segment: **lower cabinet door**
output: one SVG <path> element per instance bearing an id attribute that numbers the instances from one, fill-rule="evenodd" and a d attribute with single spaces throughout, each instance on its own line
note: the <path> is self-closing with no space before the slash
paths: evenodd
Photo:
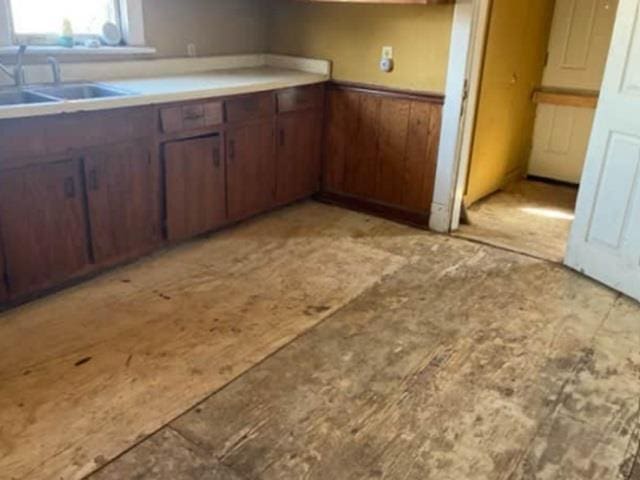
<path id="1" fill-rule="evenodd" d="M 312 110 L 281 115 L 278 120 L 277 151 L 277 202 L 282 205 L 311 195 L 317 192 L 319 187 L 321 163 L 320 158 L 322 127 L 322 113 Z"/>
<path id="2" fill-rule="evenodd" d="M 166 198 L 166 224 L 168 240 L 173 241 L 187 239 L 212 230 L 225 224 L 227 220 L 226 207 L 225 166 L 221 156 L 219 136 L 212 136 L 165 143 L 164 148 Z"/>
<path id="3" fill-rule="evenodd" d="M 71 277 L 85 268 L 89 263 L 89 248 L 87 234 L 86 213 L 84 209 L 80 163 L 76 160 L 65 160 L 56 163 L 13 170 L 0 173 L 0 225 L 5 256 L 9 293 L 14 298 L 51 287 Z"/>
<path id="4" fill-rule="evenodd" d="M 274 125 L 272 121 L 232 126 L 227 130 L 226 145 L 227 171 L 228 207 L 230 221 L 235 221 L 246 218 L 269 209 L 275 206 L 276 172 L 274 132 Z"/>
<path id="5" fill-rule="evenodd" d="M 84 157 L 85 182 L 87 191 L 89 218 L 94 259 L 97 264 L 109 263 L 137 256 L 155 246 L 160 238 L 160 219 L 159 180 L 157 160 L 153 158 L 150 143 L 144 140 L 97 149 Z"/>

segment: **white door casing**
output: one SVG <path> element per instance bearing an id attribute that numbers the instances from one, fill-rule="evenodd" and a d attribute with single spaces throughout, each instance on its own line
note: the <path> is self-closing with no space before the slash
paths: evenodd
<path id="1" fill-rule="evenodd" d="M 484 49 L 488 24 L 491 0 L 457 0 L 455 4 L 448 65 L 444 106 L 433 201 L 431 207 L 430 230 L 447 233 L 458 228 L 467 170 L 469 165 L 471 144 L 477 101 L 478 101 Z"/>
<path id="2" fill-rule="evenodd" d="M 640 0 L 620 0 L 616 21 L 598 107 L 596 114 L 576 209 L 576 217 L 570 237 L 566 261 L 567 265 L 612 287 L 640 301 Z"/>

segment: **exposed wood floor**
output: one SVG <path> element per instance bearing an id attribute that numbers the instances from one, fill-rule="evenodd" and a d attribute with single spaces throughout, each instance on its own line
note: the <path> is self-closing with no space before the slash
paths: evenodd
<path id="1" fill-rule="evenodd" d="M 573 218 L 577 192 L 576 188 L 533 181 L 524 180 L 515 183 L 473 205 L 468 210 L 470 225 L 463 225 L 455 235 L 483 242 L 492 245 L 556 262 L 563 262 L 565 255 L 566 247 Z"/>
<path id="2" fill-rule="evenodd" d="M 76 479 L 101 467 L 91 479 L 354 479 L 366 478 L 454 480 L 483 479 L 640 480 L 640 306 L 558 265 L 463 240 L 426 233 L 367 216 L 313 203 L 306 203 L 274 213 L 223 234 L 179 247 L 0 317 L 0 478 Z"/>

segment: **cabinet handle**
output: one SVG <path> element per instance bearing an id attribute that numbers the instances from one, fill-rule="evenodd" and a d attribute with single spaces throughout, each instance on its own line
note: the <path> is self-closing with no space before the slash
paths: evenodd
<path id="1" fill-rule="evenodd" d="M 285 144 L 285 131 L 284 129 L 280 129 L 279 136 L 280 146 L 284 146 Z"/>
<path id="2" fill-rule="evenodd" d="M 219 168 L 220 166 L 220 151 L 217 147 L 213 149 L 213 161 L 214 167 Z"/>
<path id="3" fill-rule="evenodd" d="M 94 169 L 89 172 L 88 179 L 89 189 L 93 191 L 95 191 L 99 189 L 99 185 L 97 171 Z"/>
<path id="4" fill-rule="evenodd" d="M 233 160 L 235 157 L 235 141 L 233 140 L 229 140 L 228 145 L 228 153 L 229 159 Z"/>
<path id="5" fill-rule="evenodd" d="M 75 198 L 75 181 L 73 177 L 67 177 L 64 181 L 64 191 L 65 197 L 70 199 Z"/>

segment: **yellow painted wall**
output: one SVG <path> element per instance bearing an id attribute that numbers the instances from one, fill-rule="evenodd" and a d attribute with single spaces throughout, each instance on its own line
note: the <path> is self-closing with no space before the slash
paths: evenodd
<path id="1" fill-rule="evenodd" d="M 276 53 L 328 59 L 333 60 L 333 76 L 337 80 L 365 83 L 407 89 L 437 92 L 444 92 L 453 12 L 453 5 L 384 5 L 337 3 L 308 3 L 289 0 L 274 0 L 272 7 L 269 35 L 270 51 Z M 395 71 L 388 74 L 382 73 L 378 67 L 382 47 L 386 45 L 393 46 L 396 65 Z"/>
<path id="2" fill-rule="evenodd" d="M 187 44 L 194 43 L 197 47 L 197 53 L 201 56 L 252 53 L 260 53 L 266 50 L 268 43 L 267 36 L 268 32 L 269 2 L 262 0 L 143 0 L 145 31 L 148 44 L 156 48 L 160 57 L 179 57 L 187 55 Z"/>
<path id="3" fill-rule="evenodd" d="M 521 177 L 526 173 L 535 116 L 535 106 L 531 99 L 533 91 L 541 82 L 551 23 L 553 15 L 554 0 L 537 0 L 529 3 L 511 0 L 494 0 L 491 16 L 483 74 L 465 203 L 468 205 L 498 190 L 511 180 Z"/>

